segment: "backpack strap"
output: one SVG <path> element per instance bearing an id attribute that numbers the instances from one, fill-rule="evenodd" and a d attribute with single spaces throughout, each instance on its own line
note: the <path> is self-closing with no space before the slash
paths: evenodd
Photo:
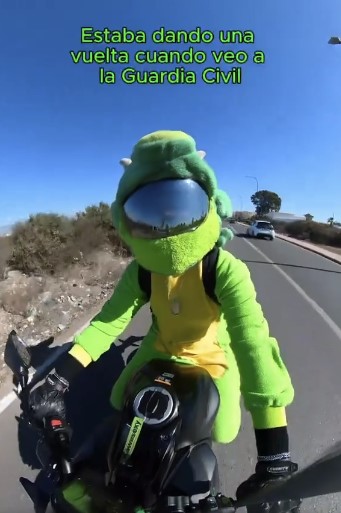
<path id="1" fill-rule="evenodd" d="M 140 288 L 147 298 L 147 301 L 150 301 L 151 293 L 151 273 L 143 267 L 139 265 L 138 266 L 138 281 Z"/>
<path id="2" fill-rule="evenodd" d="M 203 282 L 206 293 L 215 303 L 219 305 L 219 302 L 217 298 L 215 293 L 216 281 L 216 271 L 217 263 L 219 255 L 219 247 L 214 247 L 210 252 L 206 254 L 203 260 L 203 264 L 202 273 Z"/>

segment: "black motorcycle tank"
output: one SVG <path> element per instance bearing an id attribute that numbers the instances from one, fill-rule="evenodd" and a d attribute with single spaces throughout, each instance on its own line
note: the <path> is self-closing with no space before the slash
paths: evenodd
<path id="1" fill-rule="evenodd" d="M 174 460 L 171 471 L 163 484 L 163 493 L 167 496 L 184 496 L 189 497 L 207 493 L 211 488 L 220 484 L 215 482 L 215 478 L 218 466 L 216 457 L 208 442 L 204 442 L 195 446 L 190 452 L 186 454 L 184 458 L 178 458 L 178 464 Z"/>
<path id="2" fill-rule="evenodd" d="M 219 393 L 212 379 L 206 370 L 199 367 L 162 360 L 153 360 L 144 366 L 136 375 L 128 387 L 126 393 L 126 406 L 132 408 L 134 415 L 145 417 L 145 423 L 151 426 L 160 427 L 173 420 L 175 415 L 181 418 L 181 428 L 177 438 L 176 450 L 192 445 L 202 440 L 210 438 L 213 426 L 220 402 Z"/>
<path id="3" fill-rule="evenodd" d="M 203 369 L 196 367 L 163 360 L 153 360 L 137 372 L 127 387 L 124 398 L 124 404 L 117 436 L 108 455 L 109 465 L 113 472 L 111 482 L 122 492 L 129 490 L 129 496 L 148 509 L 167 488 L 176 494 L 188 493 L 188 495 L 209 491 L 211 481 L 216 465 L 216 460 L 211 448 L 211 439 L 212 429 L 219 406 L 219 396 L 218 391 L 210 375 Z M 187 473 L 187 478 L 181 484 L 177 479 L 173 482 L 176 472 L 183 476 Z"/>

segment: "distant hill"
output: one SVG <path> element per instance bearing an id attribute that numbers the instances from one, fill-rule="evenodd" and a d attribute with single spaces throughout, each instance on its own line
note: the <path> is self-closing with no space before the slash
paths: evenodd
<path id="1" fill-rule="evenodd" d="M 0 226 L 0 236 L 5 236 L 12 233 L 13 225 L 9 225 L 5 226 Z"/>

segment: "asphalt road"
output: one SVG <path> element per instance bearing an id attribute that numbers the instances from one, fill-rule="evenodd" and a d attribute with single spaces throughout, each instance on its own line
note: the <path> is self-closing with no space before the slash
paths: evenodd
<path id="1" fill-rule="evenodd" d="M 288 413 L 293 459 L 303 466 L 312 462 L 337 440 L 341 440 L 341 267 L 317 255 L 283 241 L 257 241 L 243 237 L 244 228 L 234 224 L 234 229 L 240 234 L 229 244 L 229 250 L 249 266 L 262 305 L 273 335 L 278 338 L 284 359 L 290 371 L 296 392 L 296 398 Z M 70 410 L 75 428 L 75 439 L 79 444 L 100 417 L 108 413 L 107 398 L 113 381 L 120 371 L 118 363 L 123 364 L 129 342 L 136 343 L 146 331 L 149 321 L 147 308 L 139 316 L 122 339 L 127 341 L 120 347 L 112 350 L 77 383 L 70 399 Z M 19 413 L 18 404 L 14 402 L 0 417 L 0 475 L 0 513 L 31 513 L 32 509 L 18 482 L 19 475 L 29 476 L 37 472 L 27 467 L 24 463 L 35 466 L 32 450 L 35 444 L 31 434 L 20 432 L 20 451 L 18 451 L 18 428 L 14 417 Z M 243 426 L 237 441 L 230 445 L 217 447 L 222 485 L 221 491 L 233 496 L 237 485 L 253 471 L 256 455 L 253 432 L 249 414 L 243 416 Z M 306 500 L 302 507 L 302 513 L 332 513 L 341 511 L 341 495 Z"/>

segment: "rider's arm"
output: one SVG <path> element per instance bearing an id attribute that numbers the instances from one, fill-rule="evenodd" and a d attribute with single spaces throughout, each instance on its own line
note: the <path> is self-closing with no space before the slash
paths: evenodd
<path id="1" fill-rule="evenodd" d="M 73 345 L 66 358 L 62 360 L 57 371 L 68 380 L 78 372 L 79 368 L 85 367 L 93 361 L 98 360 L 102 354 L 106 352 L 125 329 L 131 320 L 147 301 L 139 286 L 138 279 L 138 266 L 135 260 L 128 265 L 116 286 L 112 295 L 109 300 L 105 303 L 101 310 L 90 322 L 89 326 L 75 337 Z"/>
<path id="2" fill-rule="evenodd" d="M 246 408 L 252 415 L 258 445 L 263 445 L 264 436 L 268 438 L 267 445 L 269 445 L 269 433 L 276 437 L 278 433 L 282 433 L 286 438 L 286 423 L 285 407 L 293 401 L 294 391 L 289 374 L 282 360 L 276 339 L 270 336 L 268 324 L 263 314 L 262 309 L 256 298 L 256 292 L 247 266 L 228 252 L 221 250 L 217 265 L 216 294 L 222 307 L 231 342 L 231 347 L 235 355 L 239 369 L 241 381 L 241 390 Z"/>

